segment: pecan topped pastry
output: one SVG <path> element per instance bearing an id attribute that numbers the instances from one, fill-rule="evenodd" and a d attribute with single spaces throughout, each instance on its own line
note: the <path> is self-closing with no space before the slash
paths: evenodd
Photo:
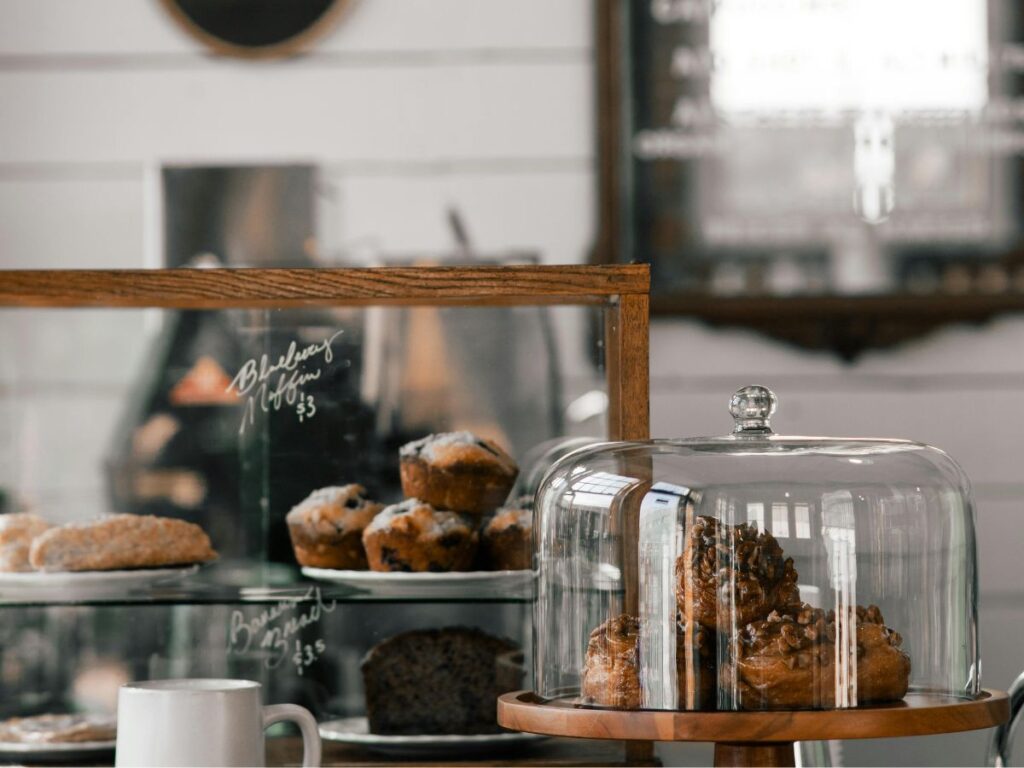
<path id="1" fill-rule="evenodd" d="M 403 492 L 407 497 L 418 498 L 438 508 L 479 515 L 493 511 L 505 501 L 518 474 L 518 467 L 513 459 L 493 441 L 480 438 L 469 432 L 463 431 L 433 435 L 404 445 L 400 451 L 400 469 Z"/>
<path id="2" fill-rule="evenodd" d="M 639 622 L 636 616 L 621 614 L 606 621 L 591 632 L 582 679 L 582 696 L 590 703 L 622 709 L 640 709 L 641 700 L 638 661 Z"/>
<path id="3" fill-rule="evenodd" d="M 435 572 L 464 571 L 471 569 L 477 548 L 478 534 L 472 522 L 457 512 L 435 509 L 429 504 L 417 499 L 409 499 L 399 504 L 389 506 L 379 513 L 363 531 L 362 539 L 371 571 Z"/>
<path id="4" fill-rule="evenodd" d="M 744 709 L 781 709 L 828 708 L 836 706 L 836 680 L 844 670 L 836 666 L 849 666 L 856 679 L 855 698 L 845 703 L 851 705 L 898 700 L 907 693 L 911 659 L 900 648 L 901 636 L 883 625 L 880 610 L 876 606 L 856 607 L 856 652 L 850 657 L 837 655 L 835 614 L 802 604 L 790 607 L 790 613 L 771 612 L 766 619 L 750 623 L 740 632 L 734 646 L 736 683 L 739 706 Z"/>
<path id="5" fill-rule="evenodd" d="M 729 628 L 718 625 L 718 602 L 733 609 L 735 623 L 740 626 L 764 618 L 773 610 L 798 602 L 797 574 L 791 558 L 786 558 L 778 542 L 770 533 L 760 531 L 748 522 L 732 527 L 711 517 L 697 516 L 688 531 L 684 553 L 676 560 L 677 603 L 681 613 L 708 628 L 723 631 Z"/>
<path id="6" fill-rule="evenodd" d="M 497 697 L 522 686 L 524 659 L 521 649 L 509 640 L 489 635 L 476 628 L 450 627 L 446 628 L 408 631 L 380 642 L 370 650 L 361 664 L 369 732 L 381 734 L 476 734 L 501 732 L 496 720 Z"/>
<path id="7" fill-rule="evenodd" d="M 715 709 L 717 694 L 717 634 L 696 622 L 687 624 L 683 615 L 677 615 L 676 669 L 678 684 L 679 708 L 688 710 L 705 709 Z"/>
<path id="8" fill-rule="evenodd" d="M 624 709 L 639 709 L 642 703 L 639 673 L 640 637 L 638 617 L 627 614 L 621 614 L 606 621 L 591 633 L 583 672 L 582 695 L 586 702 L 603 706 Z M 690 629 L 680 617 L 676 627 L 676 667 L 678 706 L 682 709 L 706 709 L 714 707 L 716 691 L 716 639 L 714 633 L 695 623 Z"/>

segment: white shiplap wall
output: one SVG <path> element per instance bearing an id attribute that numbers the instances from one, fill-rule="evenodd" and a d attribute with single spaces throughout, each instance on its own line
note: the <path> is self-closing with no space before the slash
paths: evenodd
<path id="1" fill-rule="evenodd" d="M 146 171 L 166 162 L 221 163 L 312 161 L 321 166 L 336 205 L 330 227 L 333 248 L 370 244 L 386 252 L 439 251 L 452 245 L 443 221 L 445 208 L 454 204 L 463 210 L 480 249 L 532 248 L 549 261 L 580 261 L 593 231 L 591 31 L 589 5 L 581 0 L 506 4 L 488 0 L 367 0 L 355 4 L 345 21 L 309 54 L 282 63 L 239 62 L 210 56 L 169 22 L 155 0 L 0 0 L 0 263 L 4 266 L 139 266 L 145 227 Z"/>
<path id="2" fill-rule="evenodd" d="M 591 9 L 587 0 L 360 0 L 343 23 L 309 55 L 282 63 L 241 63 L 211 57 L 168 22 L 155 0 L 0 0 L 0 267 L 134 267 L 153 262 L 152 170 L 162 162 L 317 162 L 329 189 L 329 246 L 389 253 L 436 252 L 451 246 L 443 216 L 450 204 L 461 208 L 480 250 L 532 249 L 551 262 L 582 261 L 594 233 Z M 978 490 L 986 683 L 1005 686 L 1024 661 L 1024 569 L 1019 558 L 1024 414 L 1015 404 L 1024 392 L 1024 322 L 1007 318 L 986 329 L 948 329 L 921 343 L 868 356 L 851 367 L 737 331 L 712 331 L 690 323 L 658 322 L 652 337 L 652 419 L 657 436 L 721 433 L 728 425 L 723 400 L 740 383 L 757 380 L 776 387 L 783 399 L 776 425 L 789 432 L 903 436 L 939 443 L 966 466 Z M 82 337 L 103 333 L 119 356 L 93 362 L 73 379 L 89 386 L 69 388 L 56 372 L 76 348 L 75 329 L 59 316 L 33 313 L 32 321 L 0 317 L 0 342 L 32 365 L 0 373 L 10 389 L 0 401 L 0 420 L 17 423 L 41 454 L 60 456 L 87 501 L 103 496 L 93 480 L 102 447 L 89 438 L 91 423 L 109 423 L 146 340 L 136 332 L 140 324 L 95 317 L 77 324 Z M 846 746 L 850 763 L 975 763 L 981 759 L 981 735 Z M 37 483 L 48 468 L 19 463 L 17 445 L 0 439 L 0 479 Z M 710 750 L 699 747 L 666 752 L 672 761 L 708 761 Z"/>

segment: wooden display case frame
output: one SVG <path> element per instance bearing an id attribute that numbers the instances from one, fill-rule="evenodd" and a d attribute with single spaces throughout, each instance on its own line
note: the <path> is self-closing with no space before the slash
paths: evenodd
<path id="1" fill-rule="evenodd" d="M 320 269 L 2 270 L 0 273 L 0 307 L 45 308 L 159 308 L 175 310 L 217 310 L 222 309 L 397 306 L 470 307 L 517 306 L 592 306 L 604 309 L 604 362 L 608 394 L 607 438 L 614 440 L 641 440 L 649 438 L 649 266 L 643 265 L 425 267 Z M 597 742 L 580 742 L 580 755 L 563 740 L 556 740 L 549 751 L 521 757 L 529 764 L 578 765 L 617 764 Z M 653 764 L 653 743 L 626 742 L 626 764 Z M 326 755 L 347 764 L 380 764 L 374 756 L 336 750 Z M 302 750 L 288 739 L 270 745 L 271 753 L 285 761 L 297 759 Z M 514 765 L 516 759 L 503 758 L 471 762 L 475 765 Z"/>
<path id="2" fill-rule="evenodd" d="M 615 440 L 640 440 L 649 438 L 649 269 L 646 265 L 358 268 L 344 269 L 173 269 L 147 270 L 0 270 L 0 307 L 73 308 L 154 308 L 204 310 L 238 308 L 264 308 L 394 306 L 484 306 L 590 305 L 605 308 L 604 357 L 609 399 L 608 438 Z"/>

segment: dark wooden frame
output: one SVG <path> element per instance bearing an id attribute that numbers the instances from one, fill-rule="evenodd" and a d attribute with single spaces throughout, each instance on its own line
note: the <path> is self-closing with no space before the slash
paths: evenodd
<path id="1" fill-rule="evenodd" d="M 651 315 L 694 319 L 715 327 L 739 327 L 753 329 L 802 348 L 829 351 L 846 360 L 852 360 L 868 349 L 889 347 L 926 334 L 952 322 L 985 323 L 1003 314 L 1024 312 L 1024 294 L 907 295 L 845 296 L 836 295 L 789 297 L 755 296 L 736 298 L 715 297 L 705 293 L 665 294 L 654 291 L 651 297 Z M 624 255 L 618 252 L 626 226 L 621 203 L 627 181 L 622 166 L 624 141 L 622 117 L 625 104 L 625 57 L 627 53 L 621 16 L 623 5 L 615 0 L 595 0 L 597 166 L 598 170 L 598 231 L 592 261 L 599 264 L 621 263 Z"/>
<path id="2" fill-rule="evenodd" d="M 300 33 L 275 44 L 263 46 L 243 46 L 230 43 L 208 32 L 197 24 L 172 0 L 159 0 L 161 5 L 181 30 L 219 55 L 252 60 L 285 58 L 299 54 L 325 35 L 336 25 L 352 5 L 353 0 L 335 0 L 325 13 L 311 25 Z"/>

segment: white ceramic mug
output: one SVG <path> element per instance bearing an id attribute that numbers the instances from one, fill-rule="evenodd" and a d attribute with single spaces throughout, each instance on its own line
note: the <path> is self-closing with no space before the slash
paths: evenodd
<path id="1" fill-rule="evenodd" d="M 265 727 L 281 721 L 292 721 L 298 724 L 302 733 L 304 752 L 302 766 L 320 766 L 321 744 L 316 720 L 308 710 L 296 705 L 286 704 L 262 706 L 261 684 L 253 681 L 225 679 L 173 679 L 127 683 L 119 689 L 115 766 L 265 766 Z"/>

